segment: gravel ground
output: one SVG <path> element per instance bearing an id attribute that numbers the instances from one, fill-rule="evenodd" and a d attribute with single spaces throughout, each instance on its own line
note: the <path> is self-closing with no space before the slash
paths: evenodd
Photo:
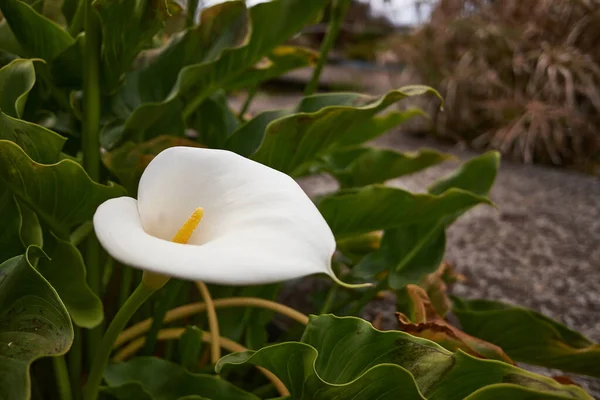
<path id="1" fill-rule="evenodd" d="M 470 211 L 448 229 L 446 260 L 469 279 L 451 288 L 453 293 L 466 298 L 489 298 L 529 307 L 564 323 L 596 341 L 600 341 L 600 234 L 600 182 L 598 178 L 556 168 L 516 164 L 503 160 L 491 197 L 498 208 L 479 206 Z M 392 147 L 404 151 L 412 151 L 424 146 L 452 153 L 463 160 L 478 155 L 472 152 L 422 139 L 415 139 L 396 132 L 379 139 L 375 145 Z M 458 161 L 443 164 L 413 175 L 388 182 L 388 184 L 422 193 L 432 181 L 451 172 L 459 165 Z M 373 302 L 365 312 L 364 318 L 373 319 L 378 313 L 389 317 L 388 326 L 394 327 L 394 298 L 388 298 Z M 301 185 L 311 195 L 329 192 L 335 189 L 336 184 L 330 177 L 320 176 L 302 180 Z M 298 300 L 307 296 L 298 296 L 321 282 L 313 279 L 299 283 L 293 292 L 287 292 L 285 300 L 298 306 Z M 600 379 L 571 376 L 596 397 L 600 400 Z M 557 372 L 535 367 L 524 367 L 546 375 Z"/>

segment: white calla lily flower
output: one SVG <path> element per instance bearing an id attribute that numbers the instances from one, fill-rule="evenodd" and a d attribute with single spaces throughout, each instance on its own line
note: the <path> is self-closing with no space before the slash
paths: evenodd
<path id="1" fill-rule="evenodd" d="M 163 151 L 150 162 L 139 181 L 138 200 L 128 197 L 113 198 L 100 205 L 94 216 L 94 228 L 99 241 L 112 257 L 127 265 L 157 274 L 218 284 L 238 285 L 271 283 L 323 272 L 339 282 L 331 268 L 331 261 L 336 245 L 332 232 L 317 208 L 293 179 L 287 175 L 229 151 L 186 147 L 174 147 Z M 188 244 L 175 243 L 182 231 L 188 235 L 182 240 Z"/>

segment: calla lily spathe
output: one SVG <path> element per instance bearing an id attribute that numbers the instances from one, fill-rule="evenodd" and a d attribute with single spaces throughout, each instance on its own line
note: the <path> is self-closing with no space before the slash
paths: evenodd
<path id="1" fill-rule="evenodd" d="M 335 239 L 329 227 L 316 207 L 292 178 L 280 172 L 229 151 L 186 147 L 173 147 L 162 152 L 152 160 L 144 172 L 139 183 L 138 200 L 128 197 L 113 198 L 100 205 L 94 216 L 94 228 L 100 243 L 115 259 L 127 265 L 160 274 L 191 280 L 200 280 L 211 283 L 235 285 L 272 283 L 316 273 L 326 273 L 337 281 L 331 269 L 331 259 L 335 249 Z M 204 216 L 185 245 L 170 241 L 198 207 L 204 208 Z"/>

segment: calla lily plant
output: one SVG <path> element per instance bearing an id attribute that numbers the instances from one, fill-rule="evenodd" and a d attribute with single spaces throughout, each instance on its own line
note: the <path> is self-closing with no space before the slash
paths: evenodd
<path id="1" fill-rule="evenodd" d="M 271 283 L 318 273 L 325 273 L 337 280 L 331 268 L 331 259 L 335 249 L 335 239 L 328 225 L 314 204 L 292 178 L 278 171 L 229 151 L 186 147 L 172 147 L 162 152 L 151 161 L 140 180 L 137 200 L 127 197 L 110 199 L 98 208 L 94 217 L 94 226 L 99 241 L 112 257 L 127 265 L 157 274 L 218 284 L 238 285 Z M 183 244 L 180 235 L 186 236 Z M 179 234 L 179 240 L 173 240 Z"/>

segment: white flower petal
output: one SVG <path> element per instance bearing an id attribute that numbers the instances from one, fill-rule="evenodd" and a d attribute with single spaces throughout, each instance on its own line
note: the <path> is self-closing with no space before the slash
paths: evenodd
<path id="1" fill-rule="evenodd" d="M 139 201 L 124 197 L 107 201 L 99 207 L 94 217 L 94 224 L 97 236 L 105 249 L 116 259 L 128 265 L 179 278 L 223 284 L 258 284 L 275 282 L 321 272 L 334 277 L 330 264 L 335 247 L 335 242 L 332 232 L 315 206 L 293 179 L 284 174 L 231 152 L 220 150 L 174 147 L 161 152 L 148 166 L 141 179 L 138 192 Z M 186 245 L 172 243 L 171 239 L 197 207 L 204 207 L 204 217 Z"/>

